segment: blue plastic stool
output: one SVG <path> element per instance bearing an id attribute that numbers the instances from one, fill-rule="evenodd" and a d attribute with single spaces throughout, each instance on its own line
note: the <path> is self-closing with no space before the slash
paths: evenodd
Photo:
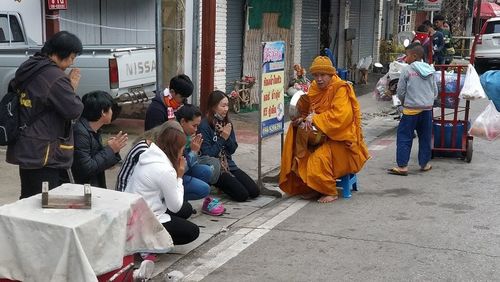
<path id="1" fill-rule="evenodd" d="M 337 179 L 337 187 L 341 187 L 342 189 L 342 197 L 345 198 L 351 198 L 352 194 L 351 195 L 351 190 L 354 191 L 358 191 L 357 186 L 357 178 L 356 174 L 349 174 Z"/>

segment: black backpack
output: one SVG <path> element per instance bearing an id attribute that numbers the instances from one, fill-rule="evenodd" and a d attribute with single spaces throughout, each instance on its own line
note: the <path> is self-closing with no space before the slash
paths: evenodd
<path id="1" fill-rule="evenodd" d="M 20 94 L 21 90 L 17 86 L 14 78 L 9 84 L 8 91 L 5 95 L 0 102 L 0 145 L 4 146 L 12 144 L 16 141 L 21 131 L 28 126 L 34 121 L 34 118 L 30 118 L 29 122 L 22 124 L 20 120 Z M 45 69 L 42 65 L 31 77 L 35 77 Z M 29 83 L 32 79 L 31 79 L 22 84 L 22 89 L 25 89 Z"/>
<path id="2" fill-rule="evenodd" d="M 21 130 L 20 125 L 19 115 L 20 101 L 20 97 L 18 93 L 11 87 L 12 81 L 9 85 L 9 90 L 0 102 L 0 145 L 8 145 L 14 143 L 18 136 Z"/>

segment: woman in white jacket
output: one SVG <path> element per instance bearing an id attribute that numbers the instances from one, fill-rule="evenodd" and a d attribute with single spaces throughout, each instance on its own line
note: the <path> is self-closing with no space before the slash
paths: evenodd
<path id="1" fill-rule="evenodd" d="M 159 135 L 156 143 L 152 143 L 146 151 L 141 154 L 124 192 L 140 194 L 145 200 L 150 208 L 171 236 L 173 241 L 174 245 L 181 245 L 189 243 L 195 240 L 199 235 L 199 227 L 195 224 L 187 220 L 191 215 L 193 210 L 191 205 L 183 199 L 184 191 L 182 179 L 185 169 L 185 160 L 183 156 L 183 151 L 186 144 L 186 137 L 179 123 L 172 121 L 168 122 L 172 125 L 166 127 Z"/>

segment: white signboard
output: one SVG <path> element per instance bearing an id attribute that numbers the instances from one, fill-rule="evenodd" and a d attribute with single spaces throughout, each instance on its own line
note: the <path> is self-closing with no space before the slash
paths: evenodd
<path id="1" fill-rule="evenodd" d="M 424 5 L 423 10 L 426 11 L 440 11 L 441 9 L 443 0 L 424 0 Z"/>

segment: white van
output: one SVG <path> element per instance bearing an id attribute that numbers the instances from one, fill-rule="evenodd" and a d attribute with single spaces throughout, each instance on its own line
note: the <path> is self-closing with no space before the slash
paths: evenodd
<path id="1" fill-rule="evenodd" d="M 500 17 L 496 17 L 487 20 L 483 26 L 480 34 L 475 43 L 476 48 L 475 53 L 475 67 L 478 72 L 482 73 L 490 69 L 500 69 Z"/>
<path id="2" fill-rule="evenodd" d="M 81 69 L 81 80 L 76 94 L 82 95 L 88 92 L 98 90 L 106 91 L 122 102 L 146 102 L 149 98 L 154 96 L 153 92 L 156 90 L 156 50 L 154 45 L 150 46 L 84 46 L 82 54 L 76 58 L 74 66 Z M 6 92 L 9 81 L 13 78 L 18 67 L 31 56 L 41 50 L 41 34 L 33 34 L 39 37 L 35 39 L 31 38 L 25 17 L 20 11 L 4 11 L 0 10 L 0 100 Z"/>

